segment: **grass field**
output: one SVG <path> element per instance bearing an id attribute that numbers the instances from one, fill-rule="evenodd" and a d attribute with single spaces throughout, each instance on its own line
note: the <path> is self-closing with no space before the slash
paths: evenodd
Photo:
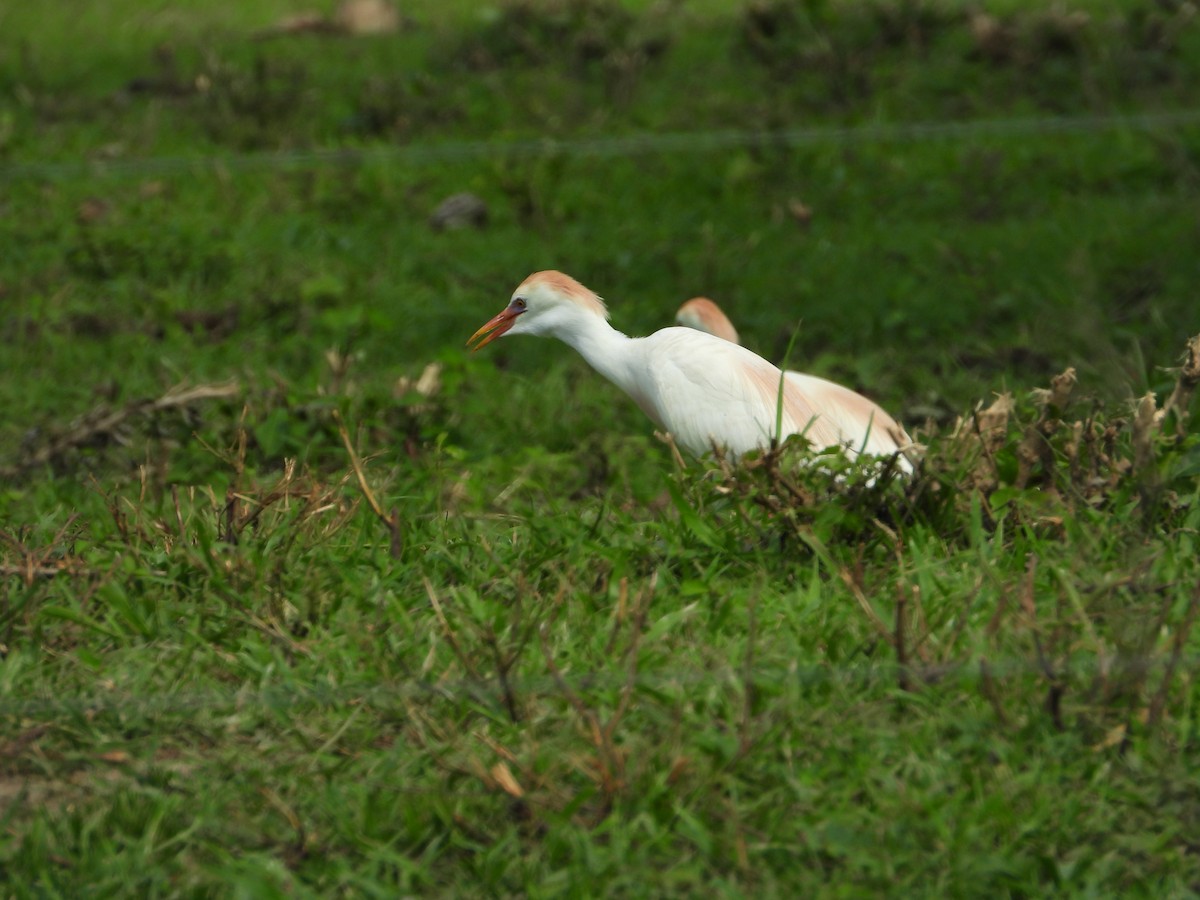
<path id="1" fill-rule="evenodd" d="M 1200 20 L 1193 3 L 967 4 L 935 0 L 403 3 L 399 30 L 374 36 L 276 29 L 302 5 L 111 1 L 88 4 L 9 4 L 0 10 L 0 886 L 3 896 L 1187 896 L 1200 892 L 1200 437 L 1189 392 L 1199 380 L 1200 313 Z M 514 337 L 469 357 L 462 345 L 532 270 L 566 270 L 607 297 L 617 328 L 645 334 L 698 292 L 720 300 L 755 351 L 862 389 L 902 418 L 927 450 L 916 477 L 900 482 L 836 460 L 798 469 L 799 442 L 736 469 L 712 458 L 680 467 L 638 408 L 559 343 Z M 429 219 L 444 198 L 466 190 L 487 204 L 483 225 L 439 230 Z"/>

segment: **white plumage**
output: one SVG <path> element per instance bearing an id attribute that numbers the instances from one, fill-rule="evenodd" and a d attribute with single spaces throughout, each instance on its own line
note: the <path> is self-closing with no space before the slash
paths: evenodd
<path id="1" fill-rule="evenodd" d="M 850 443 L 838 418 L 814 404 L 804 391 L 806 384 L 784 376 L 779 368 L 737 344 L 691 328 L 669 327 L 642 338 L 630 338 L 610 326 L 606 307 L 595 293 L 561 272 L 549 271 L 532 274 L 516 289 L 507 308 L 483 325 L 468 341 L 476 350 L 504 334 L 529 334 L 556 337 L 576 349 L 594 369 L 629 394 L 659 427 L 669 432 L 680 447 L 696 456 L 704 455 L 715 445 L 736 456 L 770 446 L 773 439 L 801 433 L 816 447 L 841 446 L 853 455 L 860 448 Z M 900 428 L 884 413 L 882 428 Z M 854 398 L 859 395 L 824 381 Z"/>
<path id="2" fill-rule="evenodd" d="M 789 370 L 784 373 L 788 385 L 805 397 L 809 405 L 837 434 L 837 443 L 850 451 L 851 456 L 860 451 L 870 455 L 888 456 L 904 450 L 913 444 L 911 439 L 900 425 L 886 411 L 866 397 L 844 386 L 820 377 Z M 716 303 L 705 297 L 696 297 L 684 303 L 676 314 L 676 321 L 681 325 L 702 331 L 734 343 L 739 342 L 738 334 L 732 323 Z M 901 456 L 899 462 L 903 470 L 910 471 L 911 467 L 905 457 Z"/>

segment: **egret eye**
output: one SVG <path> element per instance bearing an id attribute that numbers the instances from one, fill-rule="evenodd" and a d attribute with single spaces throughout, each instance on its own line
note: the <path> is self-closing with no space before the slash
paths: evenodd
<path id="1" fill-rule="evenodd" d="M 514 299 L 511 304 L 514 309 L 519 312 L 524 312 L 527 307 L 526 299 L 518 297 Z"/>

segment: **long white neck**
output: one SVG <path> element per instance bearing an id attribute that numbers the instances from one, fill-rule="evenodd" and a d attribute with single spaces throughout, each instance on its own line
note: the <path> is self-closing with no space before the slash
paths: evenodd
<path id="1" fill-rule="evenodd" d="M 626 335 L 616 330 L 604 319 L 596 315 L 584 313 L 572 318 L 568 326 L 558 329 L 555 335 L 577 351 L 597 372 L 641 402 L 641 391 L 636 382 L 636 369 L 634 365 L 637 343 Z"/>

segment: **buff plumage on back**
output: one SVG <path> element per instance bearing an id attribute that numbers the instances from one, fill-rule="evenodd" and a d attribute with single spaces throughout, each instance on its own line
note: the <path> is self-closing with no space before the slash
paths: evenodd
<path id="1" fill-rule="evenodd" d="M 593 291 L 587 288 L 570 276 L 555 270 L 546 270 L 530 274 L 517 289 L 517 293 L 541 285 L 551 288 L 568 299 L 608 320 L 609 316 L 608 310 L 602 299 Z"/>

